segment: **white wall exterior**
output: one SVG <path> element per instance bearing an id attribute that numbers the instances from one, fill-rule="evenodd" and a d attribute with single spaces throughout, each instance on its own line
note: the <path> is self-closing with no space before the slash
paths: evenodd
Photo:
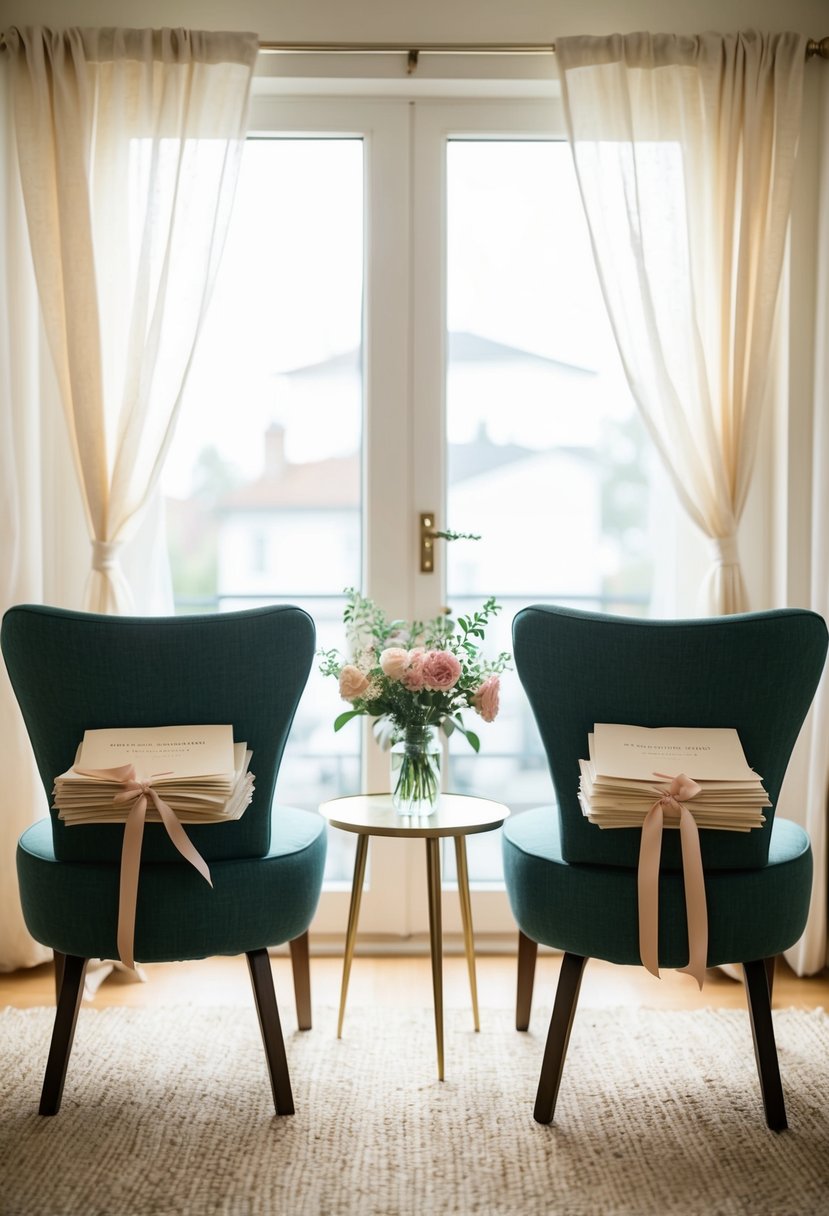
<path id="1" fill-rule="evenodd" d="M 360 523 L 358 510 L 282 510 L 234 511 L 221 521 L 218 539 L 218 595 L 221 602 L 235 595 L 298 596 L 328 593 L 331 587 L 343 588 L 355 580 L 354 572 L 360 568 Z"/>

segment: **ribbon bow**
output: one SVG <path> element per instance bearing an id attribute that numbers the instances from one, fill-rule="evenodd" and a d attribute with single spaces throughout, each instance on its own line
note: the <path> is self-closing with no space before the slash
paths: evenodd
<path id="1" fill-rule="evenodd" d="M 193 866 L 212 887 L 212 881 L 207 864 L 193 845 L 171 807 L 160 796 L 152 784 L 152 779 L 165 774 L 154 774 L 149 781 L 138 781 L 133 764 L 129 764 L 109 769 L 75 769 L 79 774 L 122 783 L 123 789 L 112 799 L 115 805 L 132 803 L 125 822 L 121 859 L 117 940 L 119 957 L 126 966 L 134 968 L 134 936 L 141 851 L 148 802 L 152 801 L 171 841 L 181 856 Z"/>
<path id="2" fill-rule="evenodd" d="M 659 773 L 653 775 L 671 782 L 667 789 L 654 786 L 653 791 L 658 796 L 644 819 L 640 847 L 638 877 L 640 958 L 647 970 L 659 978 L 658 951 L 658 912 L 659 872 L 664 814 L 666 809 L 678 812 L 689 942 L 689 963 L 679 971 L 692 975 L 702 990 L 707 958 L 708 932 L 707 910 L 698 829 L 693 816 L 683 803 L 701 792 L 700 785 L 682 773 L 674 777 Z"/>

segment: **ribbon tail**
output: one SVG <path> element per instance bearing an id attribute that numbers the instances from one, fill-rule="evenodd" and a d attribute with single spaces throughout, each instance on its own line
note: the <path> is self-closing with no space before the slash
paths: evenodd
<path id="1" fill-rule="evenodd" d="M 166 829 L 169 837 L 175 847 L 182 857 L 192 865 L 212 888 L 213 884 L 208 865 L 190 840 L 180 822 L 169 806 L 151 787 L 150 795 Z"/>
<path id="2" fill-rule="evenodd" d="M 134 936 L 141 851 L 147 804 L 147 797 L 143 795 L 135 800 L 125 823 L 121 857 L 117 935 L 118 958 L 130 969 L 135 969 L 134 954 Z"/>
<path id="3" fill-rule="evenodd" d="M 689 945 L 689 962 L 687 966 L 678 970 L 692 976 L 702 991 L 707 962 L 708 942 L 708 923 L 706 898 L 698 828 L 695 820 L 688 808 L 680 806 L 680 837 L 683 865 L 685 897 Z"/>
<path id="4" fill-rule="evenodd" d="M 641 962 L 650 973 L 659 978 L 658 947 L 658 935 L 659 915 L 658 908 L 659 886 L 659 872 L 663 823 L 663 812 L 661 804 L 657 803 L 650 809 L 643 822 L 640 846 L 637 882 L 638 889 L 639 945 Z"/>

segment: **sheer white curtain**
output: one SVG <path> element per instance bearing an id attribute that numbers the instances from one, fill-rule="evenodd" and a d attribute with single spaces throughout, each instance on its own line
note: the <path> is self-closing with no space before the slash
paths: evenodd
<path id="1" fill-rule="evenodd" d="M 711 542 L 712 564 L 704 590 L 702 609 L 711 614 L 739 612 L 749 608 L 737 550 L 737 533 L 751 478 L 762 410 L 770 381 L 768 361 L 791 202 L 791 186 L 800 126 L 805 38 L 796 34 L 735 33 L 694 37 L 644 34 L 557 39 L 557 56 L 568 132 L 604 297 L 631 389 L 684 508 Z"/>
<path id="2" fill-rule="evenodd" d="M 144 612 L 159 587 L 158 560 L 146 560 L 146 540 L 157 528 L 157 478 L 172 431 L 180 393 L 219 256 L 245 132 L 247 101 L 257 42 L 252 35 L 190 34 L 180 31 L 6 31 L 7 50 L 0 57 L 0 304 L 0 611 L 20 601 L 109 610 L 135 605 Z M 47 808 L 15 699 L 0 663 L 0 759 L 4 775 L 4 812 L 0 819 L 0 970 L 33 965 L 49 955 L 28 936 L 19 910 L 14 850 L 19 834 Z M 124 541 L 136 581 L 134 598 L 116 559 Z M 89 539 L 97 571 L 89 579 Z"/>
<path id="3" fill-rule="evenodd" d="M 829 72 L 820 64 L 817 104 L 818 108 L 816 233 L 814 245 L 817 261 L 814 324 L 814 368 L 811 410 L 812 465 L 810 514 L 811 538 L 809 559 L 810 607 L 829 620 Z M 825 672 L 781 795 L 781 806 L 788 817 L 796 819 L 806 827 L 811 839 L 815 865 L 809 920 L 803 937 L 785 956 L 798 975 L 815 974 L 829 963 L 829 936 L 827 932 L 827 915 L 829 856 L 829 672 Z M 802 548 L 803 537 L 789 535 L 789 544 L 796 550 Z"/>
<path id="4" fill-rule="evenodd" d="M 135 530 L 158 479 L 173 428 L 186 374 L 221 252 L 245 137 L 248 97 L 258 46 L 255 35 L 166 30 L 49 30 L 33 28 L 7 32 L 19 164 L 40 301 L 67 424 L 70 449 L 82 490 L 93 553 L 85 606 L 94 611 L 130 611 L 133 600 L 119 561 L 119 548 Z"/>
<path id="5" fill-rule="evenodd" d="M 41 463 L 34 455 L 39 446 L 43 416 L 38 371 L 37 301 L 19 185 L 9 168 L 14 162 L 14 139 L 10 121 L 8 76 L 0 55 L 0 154 L 4 168 L 0 182 L 0 238 L 4 252 L 0 269 L 0 429 L 0 588 L 3 610 L 15 601 L 43 599 L 44 564 L 41 558 Z M 25 928 L 17 892 L 15 845 L 17 837 L 45 808 L 26 733 L 3 666 L 0 662 L 0 761 L 4 774 L 4 806 L 0 824 L 0 970 L 45 961 L 52 953 L 32 941 Z"/>

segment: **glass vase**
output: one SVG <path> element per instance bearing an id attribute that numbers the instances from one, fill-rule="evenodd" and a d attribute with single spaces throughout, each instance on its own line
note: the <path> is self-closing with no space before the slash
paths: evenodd
<path id="1" fill-rule="evenodd" d="M 392 801 L 400 814 L 412 816 L 427 816 L 435 812 L 440 796 L 440 769 L 442 752 L 436 727 L 407 727 L 390 748 Z"/>

